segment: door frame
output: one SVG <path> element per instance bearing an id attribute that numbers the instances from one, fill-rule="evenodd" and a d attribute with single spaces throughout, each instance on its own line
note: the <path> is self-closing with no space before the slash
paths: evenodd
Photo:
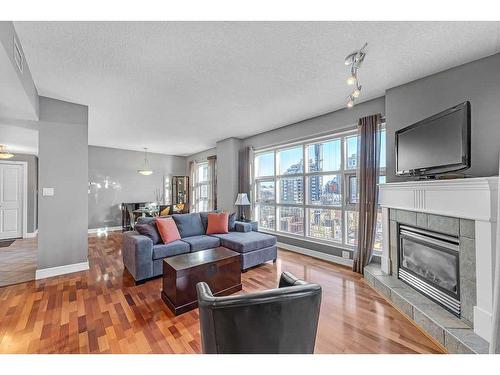
<path id="1" fill-rule="evenodd" d="M 28 162 L 24 161 L 18 161 L 0 160 L 0 164 L 12 164 L 21 165 L 23 170 L 22 174 L 23 178 L 22 195 L 23 193 L 22 202 L 22 208 L 21 212 L 22 216 L 22 238 L 27 238 L 27 189 L 28 181 L 27 183 L 28 171 Z"/>

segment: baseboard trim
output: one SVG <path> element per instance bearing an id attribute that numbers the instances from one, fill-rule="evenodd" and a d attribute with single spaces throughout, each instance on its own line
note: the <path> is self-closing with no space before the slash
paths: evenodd
<path id="1" fill-rule="evenodd" d="M 35 279 L 38 280 L 61 275 L 88 270 L 89 269 L 89 265 L 88 261 L 84 262 L 60 266 L 42 269 L 36 269 Z"/>
<path id="2" fill-rule="evenodd" d="M 29 232 L 25 233 L 24 238 L 36 238 L 38 233 L 38 230 L 34 231 L 36 232 Z"/>
<path id="3" fill-rule="evenodd" d="M 277 242 L 277 247 L 280 248 L 291 251 L 316 258 L 324 260 L 338 264 L 352 267 L 353 263 L 353 259 L 348 259 L 326 253 L 320 252 L 305 248 L 280 242 Z"/>
<path id="4" fill-rule="evenodd" d="M 105 227 L 88 229 L 88 234 L 92 234 L 108 232 L 115 231 L 121 231 L 123 227 L 119 226 L 115 226 L 113 227 Z"/>

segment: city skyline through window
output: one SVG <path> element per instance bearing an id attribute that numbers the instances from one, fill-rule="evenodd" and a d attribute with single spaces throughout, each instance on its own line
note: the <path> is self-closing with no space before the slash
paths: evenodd
<path id="1" fill-rule="evenodd" d="M 356 178 L 356 171 L 358 163 L 358 138 L 356 130 L 335 135 L 320 141 L 308 141 L 291 146 L 277 147 L 271 150 L 256 152 L 254 162 L 254 216 L 262 230 L 328 243 L 335 243 L 341 247 L 353 250 L 357 243 L 358 209 L 358 198 Z M 380 182 L 385 182 L 385 130 L 381 131 L 381 171 Z M 379 213 L 374 250 L 381 251 L 382 239 L 381 216 Z"/>

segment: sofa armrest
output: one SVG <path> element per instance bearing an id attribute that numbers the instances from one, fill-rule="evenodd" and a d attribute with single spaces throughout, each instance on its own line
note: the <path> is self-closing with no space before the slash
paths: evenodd
<path id="1" fill-rule="evenodd" d="M 153 241 L 149 238 L 134 231 L 124 232 L 123 238 L 122 255 L 124 264 L 136 281 L 138 281 L 152 277 L 153 273 Z"/>
<path id="2" fill-rule="evenodd" d="M 247 222 L 237 221 L 235 223 L 235 231 L 240 232 L 251 232 L 252 230 L 252 224 Z"/>

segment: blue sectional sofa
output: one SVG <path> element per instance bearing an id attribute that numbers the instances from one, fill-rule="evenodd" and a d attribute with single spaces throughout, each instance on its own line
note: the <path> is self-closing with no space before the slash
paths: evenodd
<path id="1" fill-rule="evenodd" d="M 223 246 L 241 254 L 241 267 L 243 271 L 249 268 L 271 260 L 275 261 L 277 256 L 276 237 L 271 235 L 253 231 L 251 224 L 237 221 L 229 224 L 229 233 L 221 234 L 205 235 L 208 221 L 208 213 L 196 213 L 172 215 L 182 239 L 166 244 L 160 241 L 156 243 L 149 237 L 142 235 L 135 231 L 125 232 L 123 237 L 122 258 L 125 266 L 137 283 L 161 275 L 163 271 L 162 262 L 164 258 L 186 253 L 199 251 Z M 151 225 L 155 226 L 153 218 L 144 217 L 139 219 L 138 223 Z"/>

